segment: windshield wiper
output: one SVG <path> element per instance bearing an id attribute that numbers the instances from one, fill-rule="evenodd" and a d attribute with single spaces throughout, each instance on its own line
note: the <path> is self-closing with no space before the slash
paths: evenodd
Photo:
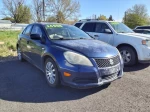
<path id="1" fill-rule="evenodd" d="M 78 39 L 87 39 L 85 40 L 94 39 L 92 38 L 85 38 L 81 37 Z"/>

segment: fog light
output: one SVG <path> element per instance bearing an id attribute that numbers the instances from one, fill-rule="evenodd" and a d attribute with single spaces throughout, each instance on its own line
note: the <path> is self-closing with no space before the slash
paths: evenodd
<path id="1" fill-rule="evenodd" d="M 64 72 L 64 76 L 69 77 L 71 76 L 71 74 L 66 72 Z"/>

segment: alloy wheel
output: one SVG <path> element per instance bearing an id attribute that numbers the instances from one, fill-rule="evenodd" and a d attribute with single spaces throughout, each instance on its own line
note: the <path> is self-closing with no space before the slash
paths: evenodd
<path id="1" fill-rule="evenodd" d="M 127 50 L 123 50 L 120 52 L 123 59 L 124 63 L 127 63 L 131 61 L 131 56 L 130 52 L 127 51 Z"/>
<path id="2" fill-rule="evenodd" d="M 50 84 L 54 84 L 56 80 L 56 71 L 54 66 L 51 62 L 47 62 L 46 65 L 46 77 Z"/>

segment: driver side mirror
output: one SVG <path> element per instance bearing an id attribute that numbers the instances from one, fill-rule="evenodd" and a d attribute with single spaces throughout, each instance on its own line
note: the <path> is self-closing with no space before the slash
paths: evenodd
<path id="1" fill-rule="evenodd" d="M 105 29 L 105 32 L 103 33 L 112 34 L 113 34 L 111 30 L 109 29 Z"/>

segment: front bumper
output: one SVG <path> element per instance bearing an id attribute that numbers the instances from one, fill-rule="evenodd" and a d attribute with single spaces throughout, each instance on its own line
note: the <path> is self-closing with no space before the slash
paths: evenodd
<path id="1" fill-rule="evenodd" d="M 76 66 L 69 66 L 69 68 L 72 67 L 72 69 L 71 70 L 66 68 L 61 68 L 62 84 L 65 85 L 75 88 L 84 89 L 96 87 L 109 83 L 113 81 L 122 77 L 123 75 L 123 64 L 119 64 L 120 68 L 120 69 L 117 73 L 109 74 L 111 75 L 106 75 L 102 74 L 102 70 L 98 68 L 93 66 L 94 67 L 78 66 L 78 72 Z M 71 74 L 71 76 L 70 77 L 66 77 L 62 74 L 65 72 L 67 72 Z M 68 64 L 67 64 L 65 65 L 70 65 Z"/>
<path id="2" fill-rule="evenodd" d="M 140 63 L 150 63 L 150 47 L 143 45 L 138 45 L 140 46 L 136 47 L 137 49 L 138 59 Z M 139 47 L 140 47 L 140 48 L 139 49 Z"/>

